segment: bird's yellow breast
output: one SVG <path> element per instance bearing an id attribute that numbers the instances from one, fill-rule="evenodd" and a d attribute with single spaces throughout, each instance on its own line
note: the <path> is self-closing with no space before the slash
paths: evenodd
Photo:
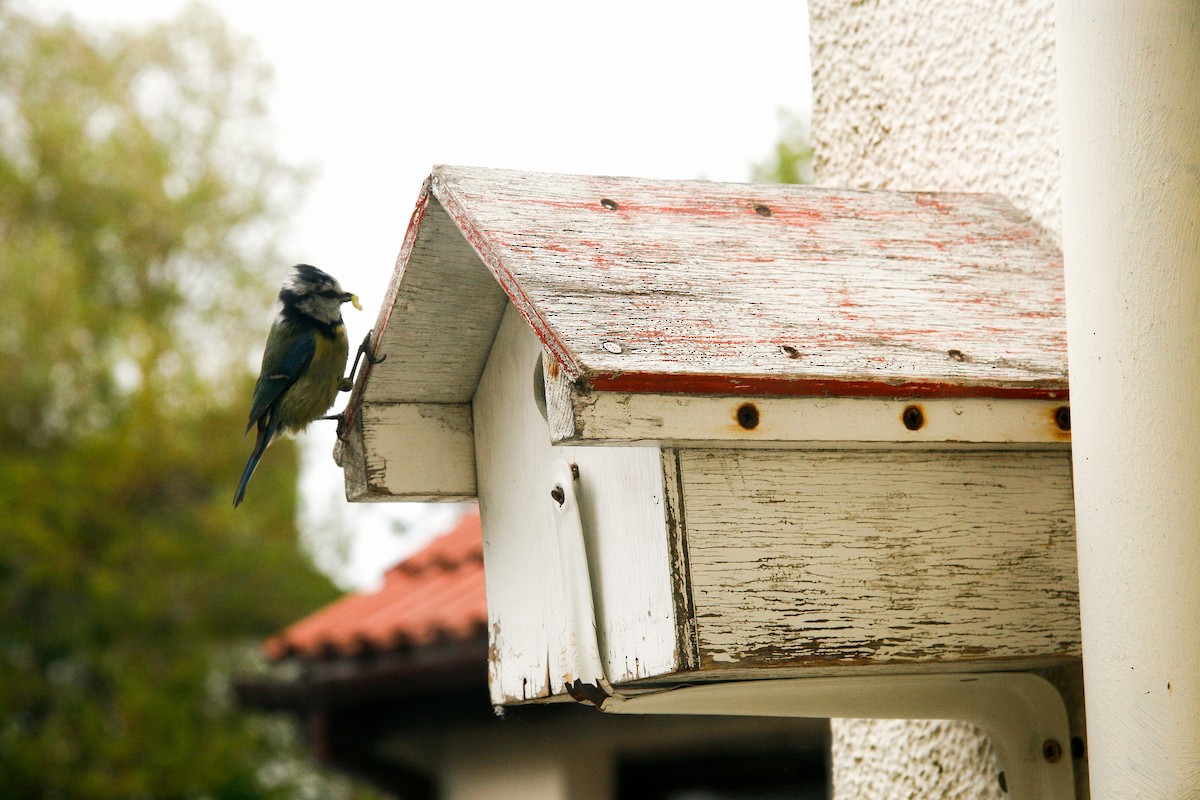
<path id="1" fill-rule="evenodd" d="M 334 403 L 346 365 L 348 354 L 348 342 L 344 326 L 338 325 L 332 338 L 320 334 L 316 335 L 316 346 L 310 365 L 280 399 L 276 413 L 283 427 L 292 432 L 303 430 L 309 423 L 326 414 Z"/>

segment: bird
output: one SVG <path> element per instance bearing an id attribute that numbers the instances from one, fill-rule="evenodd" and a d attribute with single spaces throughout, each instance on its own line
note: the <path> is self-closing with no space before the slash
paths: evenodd
<path id="1" fill-rule="evenodd" d="M 270 328 L 255 389 L 245 433 L 257 424 L 257 439 L 236 490 L 234 501 L 235 508 L 242 502 L 247 485 L 268 445 L 280 432 L 299 433 L 315 420 L 335 418 L 324 416 L 334 402 L 339 391 L 348 391 L 353 386 L 353 376 L 343 377 L 348 355 L 348 341 L 340 307 L 347 302 L 362 311 L 358 296 L 343 290 L 338 281 L 325 272 L 309 264 L 298 264 L 291 269 L 278 294 L 281 307 Z M 369 333 L 359 350 L 372 364 L 376 361 L 367 350 L 370 337 Z"/>

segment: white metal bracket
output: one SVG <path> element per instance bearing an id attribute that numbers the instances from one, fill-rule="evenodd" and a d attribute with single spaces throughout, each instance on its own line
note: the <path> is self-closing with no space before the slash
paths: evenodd
<path id="1" fill-rule="evenodd" d="M 589 703 L 610 714 L 724 715 L 823 718 L 946 719 L 966 721 L 979 727 L 989 736 L 1000 762 L 1008 795 L 1015 800 L 1073 800 L 1075 793 L 1067 708 L 1058 690 L 1045 679 L 1030 673 L 970 673 L 770 679 L 677 686 L 628 694 L 615 691 L 608 680 L 600 652 L 586 548 L 575 488 L 578 477 L 575 468 L 560 459 L 553 468 L 550 495 L 557 531 L 565 610 L 560 664 L 562 685 L 577 701 Z"/>
<path id="2" fill-rule="evenodd" d="M 1064 701 L 1054 685 L 1031 673 L 955 673 L 951 674 L 775 679 L 683 686 L 635 696 L 616 694 L 602 707 L 605 712 L 624 714 L 676 714 L 830 718 L 951 719 L 973 723 L 985 731 L 997 752 L 1009 796 L 1015 800 L 1071 800 L 1075 797 L 1068 719 Z"/>

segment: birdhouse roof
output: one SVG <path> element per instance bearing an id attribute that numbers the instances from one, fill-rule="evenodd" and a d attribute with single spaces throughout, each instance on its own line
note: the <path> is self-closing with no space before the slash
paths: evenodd
<path id="1" fill-rule="evenodd" d="M 421 191 L 376 330 L 378 351 L 388 358 L 368 371 L 353 402 L 468 403 L 474 392 L 505 306 L 513 303 L 560 371 L 583 391 L 704 395 L 1065 398 L 1068 389 L 1061 254 L 1030 220 L 1000 196 L 954 193 L 854 191 L 811 187 L 562 175 L 444 166 L 435 168 Z"/>

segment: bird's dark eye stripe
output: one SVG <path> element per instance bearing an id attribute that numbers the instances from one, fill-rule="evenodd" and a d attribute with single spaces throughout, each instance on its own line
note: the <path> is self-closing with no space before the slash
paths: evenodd
<path id="1" fill-rule="evenodd" d="M 318 292 L 320 296 L 331 299 L 336 299 L 340 297 L 341 293 L 335 291 L 331 290 L 325 290 Z"/>

